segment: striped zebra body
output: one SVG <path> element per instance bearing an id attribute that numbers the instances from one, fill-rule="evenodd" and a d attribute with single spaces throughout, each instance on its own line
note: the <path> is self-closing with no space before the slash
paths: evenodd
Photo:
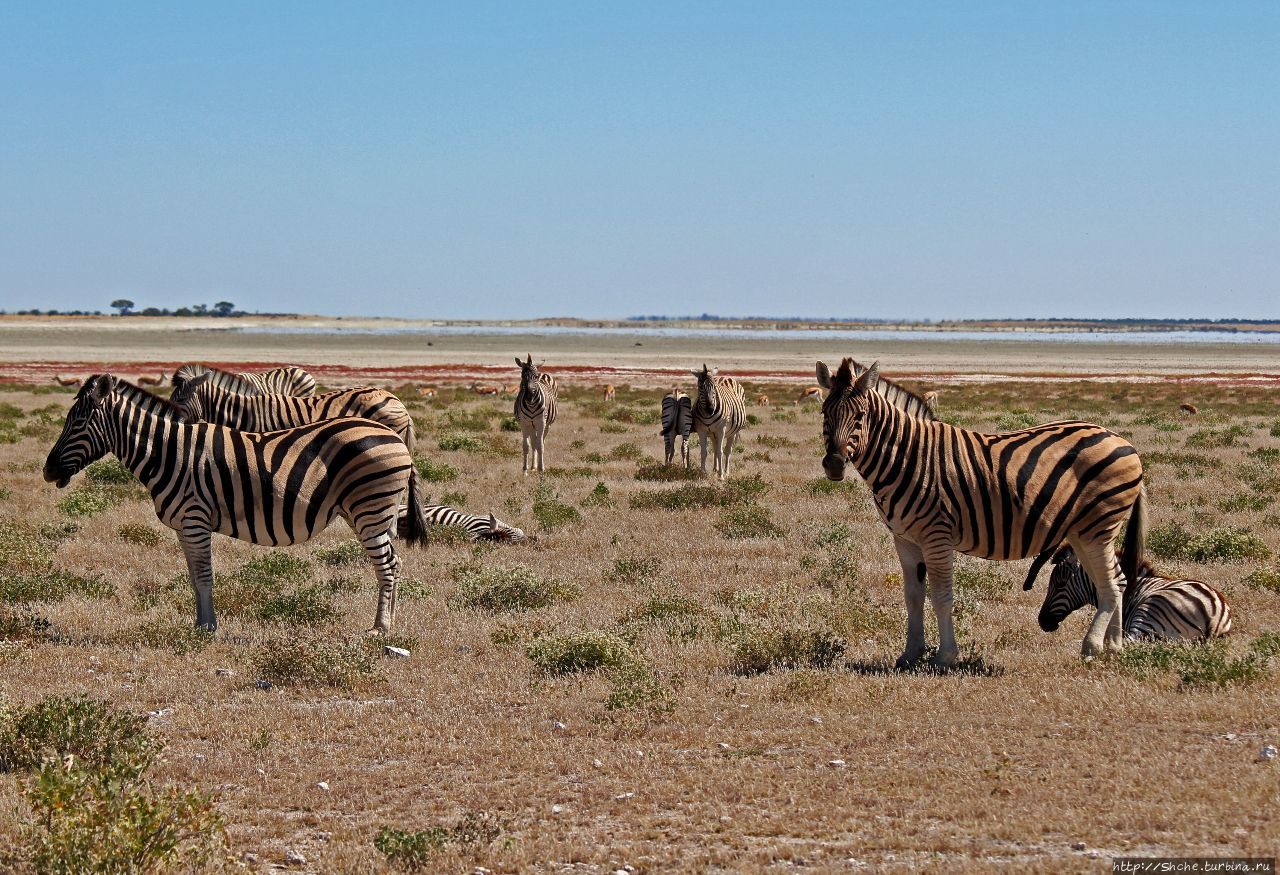
<path id="1" fill-rule="evenodd" d="M 881 380 L 875 364 L 855 378 L 851 359 L 845 359 L 835 376 L 820 362 L 816 376 L 828 393 L 823 405 L 824 470 L 830 480 L 843 480 L 847 463 L 853 465 L 869 486 L 882 519 L 893 534 L 902 569 L 908 619 L 906 648 L 898 664 L 911 665 L 925 650 L 923 612 L 926 578 L 939 629 L 938 662 L 951 665 L 958 656 L 952 620 L 953 560 L 956 551 L 988 559 L 1005 560 L 1027 558 L 1064 542 L 1070 543 L 1098 586 L 1098 609 L 1081 649 L 1086 657 L 1123 645 L 1113 538 L 1127 517 L 1125 576 L 1131 580 L 1141 559 L 1145 520 L 1141 462 L 1130 443 L 1100 426 L 1079 422 L 1057 422 L 1005 434 L 983 434 L 912 415 L 876 388 Z"/>
<path id="2" fill-rule="evenodd" d="M 690 371 L 698 380 L 697 399 L 693 406 L 693 429 L 699 434 L 701 451 L 701 470 L 705 474 L 709 442 L 714 450 L 713 470 L 723 481 L 727 475 L 734 442 L 745 421 L 745 393 L 743 388 L 734 378 L 717 376 L 717 369 L 708 369 L 704 362 L 703 369 Z"/>
<path id="3" fill-rule="evenodd" d="M 175 391 L 186 381 L 203 374 L 209 374 L 211 383 L 221 389 L 243 395 L 288 395 L 307 397 L 314 395 L 317 385 L 313 376 L 300 367 L 286 366 L 259 373 L 232 373 L 208 366 L 193 363 L 181 366 L 174 374 L 172 381 Z"/>
<path id="4" fill-rule="evenodd" d="M 558 386 L 553 376 L 539 371 L 530 354 L 525 362 L 515 358 L 522 371 L 521 380 L 514 404 L 514 414 L 522 433 L 522 470 L 526 475 L 534 466 L 538 472 L 544 471 L 544 437 L 556 418 Z"/>
<path id="5" fill-rule="evenodd" d="M 1122 626 L 1125 640 L 1155 639 L 1201 641 L 1228 634 L 1232 627 L 1231 609 L 1220 592 L 1202 581 L 1164 577 L 1145 562 L 1139 569 L 1136 582 L 1131 585 L 1123 580 L 1118 559 L 1112 573 L 1121 577 L 1123 621 Z M 1096 587 L 1070 547 L 1064 547 L 1054 559 L 1055 566 L 1050 577 L 1049 588 L 1039 614 L 1039 625 L 1044 631 L 1053 632 L 1070 613 L 1087 605 L 1096 605 Z"/>
<path id="6" fill-rule="evenodd" d="M 661 430 L 665 446 L 665 464 L 670 465 L 673 461 L 677 436 L 680 440 L 680 455 L 685 468 L 689 468 L 689 453 L 688 444 L 693 425 L 692 404 L 688 395 L 678 389 L 674 389 L 662 399 Z"/>
<path id="7" fill-rule="evenodd" d="M 306 542 L 340 517 L 350 525 L 364 547 L 381 583 L 374 630 L 389 631 L 393 622 L 400 563 L 391 541 L 401 495 L 409 489 L 409 543 L 422 543 L 426 532 L 411 474 L 414 462 L 400 437 L 386 426 L 366 419 L 341 418 L 270 433 L 249 433 L 214 424 L 189 422 L 181 408 L 106 374 L 88 379 L 71 407 L 63 430 L 45 463 L 44 478 L 62 488 L 87 464 L 112 452 L 150 491 L 159 520 L 179 534 L 196 597 L 196 624 L 212 631 L 217 625 L 213 602 L 212 533 L 218 533 L 259 545 L 279 546 Z"/>
<path id="8" fill-rule="evenodd" d="M 423 517 L 425 525 L 461 529 L 466 531 L 470 540 L 475 541 L 483 540 L 505 542 L 519 542 L 527 539 L 523 530 L 508 525 L 497 519 L 493 514 L 483 515 L 468 514 L 446 505 L 423 505 Z"/>

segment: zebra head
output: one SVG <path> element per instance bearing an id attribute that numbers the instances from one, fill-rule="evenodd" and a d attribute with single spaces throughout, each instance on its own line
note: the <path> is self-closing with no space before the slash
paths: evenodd
<path id="1" fill-rule="evenodd" d="M 539 366 L 533 363 L 531 354 L 527 354 L 527 359 L 523 361 L 516 357 L 515 362 L 521 369 L 521 388 L 527 390 L 538 387 L 540 375 Z"/>
<path id="2" fill-rule="evenodd" d="M 44 479 L 63 489 L 74 475 L 91 463 L 103 457 L 110 449 L 107 412 L 108 402 L 115 389 L 115 379 L 107 373 L 88 378 L 79 391 L 67 415 L 63 431 L 50 451 L 43 470 Z"/>
<path id="3" fill-rule="evenodd" d="M 698 388 L 696 405 L 704 410 L 715 411 L 719 405 L 719 396 L 715 389 L 715 385 L 712 378 L 718 375 L 718 368 L 709 369 L 705 362 L 701 369 L 694 369 L 690 371 L 697 379 Z"/>
<path id="4" fill-rule="evenodd" d="M 822 407 L 823 419 L 823 438 L 826 452 L 822 464 L 828 480 L 843 481 L 846 464 L 857 460 L 864 449 L 869 398 L 879 378 L 878 362 L 873 364 L 855 378 L 851 358 L 844 358 L 834 377 L 825 363 L 818 362 L 816 368 L 817 382 L 828 393 Z"/>
<path id="5" fill-rule="evenodd" d="M 508 525 L 497 519 L 494 515 L 489 514 L 489 528 L 480 534 L 479 539 L 500 542 L 520 542 L 526 540 L 526 536 L 522 529 Z"/>
<path id="6" fill-rule="evenodd" d="M 1039 613 L 1038 621 L 1040 628 L 1047 632 L 1054 632 L 1068 615 L 1087 604 L 1096 603 L 1096 594 L 1093 584 L 1069 545 L 1063 547 L 1053 556 L 1054 567 L 1050 577 L 1047 593 Z"/>
<path id="7" fill-rule="evenodd" d="M 170 400 L 184 412 L 189 421 L 199 421 L 206 418 L 206 413 L 204 409 L 204 394 L 198 390 L 209 382 L 211 375 L 207 372 L 180 380 L 182 382 L 175 382 Z"/>

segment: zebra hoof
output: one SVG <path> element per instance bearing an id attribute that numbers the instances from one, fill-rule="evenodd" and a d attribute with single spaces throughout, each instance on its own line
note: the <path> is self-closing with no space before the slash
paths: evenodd
<path id="1" fill-rule="evenodd" d="M 901 671 L 908 670 L 915 667 L 923 653 L 909 651 L 902 654 L 895 662 L 895 669 Z"/>

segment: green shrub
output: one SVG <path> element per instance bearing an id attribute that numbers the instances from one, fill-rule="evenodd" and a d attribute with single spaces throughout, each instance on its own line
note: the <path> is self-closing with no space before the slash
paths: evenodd
<path id="1" fill-rule="evenodd" d="M 319 639 L 274 638 L 265 643 L 258 651 L 253 660 L 253 668 L 260 678 L 282 686 L 298 685 L 331 687 L 346 690 L 352 690 L 361 678 L 372 676 L 376 671 L 376 664 L 361 642 L 336 642 Z"/>
<path id="2" fill-rule="evenodd" d="M 1254 570 L 1242 580 L 1249 588 L 1266 590 L 1280 595 L 1280 570 L 1262 568 Z"/>
<path id="3" fill-rule="evenodd" d="M 628 432 L 628 428 L 624 425 L 612 422 L 604 422 L 599 426 L 601 433 L 612 434 L 623 434 Z"/>
<path id="4" fill-rule="evenodd" d="M 534 492 L 532 511 L 541 528 L 546 532 L 581 520 L 581 515 L 577 509 L 560 499 L 546 482 L 540 482 Z"/>
<path id="5" fill-rule="evenodd" d="M 775 538 L 784 536 L 783 530 L 774 523 L 770 512 L 767 508 L 755 505 L 740 506 L 723 510 L 715 526 L 722 536 L 729 539 Z"/>
<path id="6" fill-rule="evenodd" d="M 753 427 L 759 425 L 761 421 L 759 417 L 755 414 L 747 414 L 744 421 L 745 425 Z"/>
<path id="7" fill-rule="evenodd" d="M 125 465 L 115 458 L 106 458 L 93 463 L 85 468 L 86 479 L 91 483 L 104 486 L 115 485 L 140 485 L 136 477 Z"/>
<path id="8" fill-rule="evenodd" d="M 786 437 L 780 436 L 756 435 L 755 442 L 771 449 L 775 449 L 796 446 L 796 441 Z"/>
<path id="9" fill-rule="evenodd" d="M 526 647 L 526 654 L 541 673 L 551 676 L 558 676 L 607 668 L 616 668 L 635 661 L 636 657 L 627 641 L 613 633 L 591 630 L 583 630 L 560 635 L 547 635 L 539 637 Z"/>
<path id="10" fill-rule="evenodd" d="M 1222 499 L 1218 503 L 1218 508 L 1225 513 L 1240 512 L 1263 511 L 1274 502 L 1274 495 L 1261 495 L 1241 494 Z"/>
<path id="11" fill-rule="evenodd" d="M 368 561 L 367 553 L 358 540 L 346 540 L 338 544 L 317 550 L 314 555 L 316 560 L 323 565 L 331 567 L 344 567 L 363 564 Z"/>
<path id="12" fill-rule="evenodd" d="M 500 423 L 500 430 L 504 432 L 513 432 L 517 433 L 521 432 L 520 425 L 513 415 L 512 417 L 504 417 Z"/>
<path id="13" fill-rule="evenodd" d="M 0 501 L 4 501 L 10 499 L 12 496 L 12 491 L 5 487 L 0 487 Z"/>
<path id="14" fill-rule="evenodd" d="M 57 505 L 58 511 L 65 515 L 73 517 L 88 517 L 96 515 L 120 503 L 111 493 L 100 489 L 79 487 L 61 499 Z"/>
<path id="15" fill-rule="evenodd" d="M 489 429 L 491 420 L 495 415 L 492 411 L 478 410 L 468 410 L 456 408 L 446 411 L 445 419 L 451 428 L 458 431 L 483 432 Z"/>
<path id="16" fill-rule="evenodd" d="M 1280 650 L 1280 637 L 1268 632 L 1252 642 L 1249 652 L 1238 658 L 1229 658 L 1223 641 L 1215 640 L 1201 644 L 1177 642 L 1132 642 L 1123 651 L 1110 657 L 1111 663 L 1123 672 L 1145 679 L 1162 673 L 1177 672 L 1183 687 L 1210 686 L 1225 687 L 1252 683 L 1265 677 L 1269 671 L 1269 662 Z"/>
<path id="17" fill-rule="evenodd" d="M 385 827 L 381 827 L 374 840 L 374 848 L 387 857 L 387 862 L 398 869 L 415 872 L 433 865 L 433 857 L 447 846 L 454 845 L 477 848 L 491 844 L 503 834 L 507 825 L 491 813 L 471 811 L 464 813 L 451 827 L 435 826 L 421 831 L 408 831 Z"/>
<path id="18" fill-rule="evenodd" d="M 1185 444 L 1188 448 L 1199 449 L 1205 449 L 1224 448 L 1236 446 L 1239 439 L 1248 435 L 1250 430 L 1247 426 L 1237 424 L 1222 428 L 1204 428 L 1198 430 L 1187 437 Z"/>
<path id="19" fill-rule="evenodd" d="M 53 553 L 48 543 L 27 525 L 14 522 L 0 521 L 0 572 L 25 573 L 48 570 L 52 564 Z"/>
<path id="20" fill-rule="evenodd" d="M 953 591 L 958 596 L 962 594 L 970 595 L 976 600 L 1003 601 L 1011 591 L 1010 584 L 1001 574 L 994 564 L 980 560 L 976 562 L 965 562 L 957 565 L 953 573 Z"/>
<path id="21" fill-rule="evenodd" d="M 676 489 L 638 493 L 631 496 L 629 505 L 634 509 L 645 509 L 656 508 L 670 510 L 682 510 L 716 506 L 725 507 L 751 502 L 764 495 L 770 487 L 757 475 L 747 478 L 731 479 L 724 486 L 704 485 L 687 485 Z"/>
<path id="22" fill-rule="evenodd" d="M 135 628 L 117 636 L 117 640 L 123 644 L 170 650 L 176 655 L 183 656 L 202 650 L 213 641 L 213 634 L 205 630 L 194 627 L 190 623 L 155 620 L 146 622 Z"/>
<path id="23" fill-rule="evenodd" d="M 1236 562 L 1254 559 L 1260 560 L 1269 558 L 1271 551 L 1259 537 L 1246 529 L 1231 527 L 1219 527 L 1195 536 L 1178 522 L 1152 527 L 1147 540 L 1147 548 L 1153 555 L 1164 558 L 1196 562 Z"/>
<path id="24" fill-rule="evenodd" d="M 456 451 L 477 452 L 484 451 L 486 444 L 479 438 L 471 435 L 454 433 L 444 433 L 438 439 L 438 449 L 445 451 Z"/>
<path id="25" fill-rule="evenodd" d="M 1029 412 L 1021 410 L 1013 410 L 998 416 L 995 423 L 997 430 L 1002 432 L 1019 430 L 1029 428 L 1037 424 L 1038 418 Z"/>
<path id="26" fill-rule="evenodd" d="M 593 489 L 583 501 L 583 505 L 594 507 L 614 507 L 615 503 L 611 497 L 608 487 L 602 481 L 597 483 Z"/>
<path id="27" fill-rule="evenodd" d="M 1271 425 L 1269 431 L 1269 435 L 1273 437 L 1280 437 L 1280 419 L 1276 419 Z"/>
<path id="28" fill-rule="evenodd" d="M 441 504 L 457 507 L 465 507 L 467 500 L 467 493 L 458 491 L 450 491 L 441 496 L 440 501 Z"/>
<path id="29" fill-rule="evenodd" d="M 632 460 L 639 459 L 644 457 L 644 453 L 636 444 L 629 442 L 625 442 L 614 447 L 608 454 L 608 458 L 615 461 Z"/>
<path id="30" fill-rule="evenodd" d="M 48 619 L 25 610 L 19 611 L 0 603 L 0 640 L 34 642 L 52 640 L 52 625 Z"/>
<path id="31" fill-rule="evenodd" d="M 326 585 L 309 585 L 267 598 L 254 614 L 260 622 L 293 625 L 320 625 L 333 622 L 338 619 L 339 613 L 332 600 L 332 590 Z"/>
<path id="32" fill-rule="evenodd" d="M 592 452 L 583 455 L 582 460 L 591 464 L 602 464 L 607 461 L 605 456 L 599 453 Z"/>
<path id="33" fill-rule="evenodd" d="M 617 405 L 605 410 L 605 417 L 613 422 L 634 424 L 653 425 L 659 424 L 661 420 L 661 410 L 657 407 L 637 407 L 629 405 Z"/>
<path id="34" fill-rule="evenodd" d="M 310 578 L 314 570 L 310 562 L 300 556 L 280 550 L 273 550 L 244 562 L 235 575 L 242 584 L 260 589 L 276 589 L 286 583 L 300 583 Z"/>
<path id="35" fill-rule="evenodd" d="M 659 482 L 688 481 L 701 479 L 703 475 L 698 468 L 686 468 L 681 465 L 670 465 L 653 463 L 639 466 L 634 476 L 636 480 L 644 481 Z"/>
<path id="36" fill-rule="evenodd" d="M 847 644 L 828 630 L 744 626 L 733 635 L 731 641 L 732 651 L 731 670 L 740 674 L 757 674 L 776 669 L 792 670 L 801 668 L 826 669 L 845 652 Z"/>
<path id="37" fill-rule="evenodd" d="M 457 468 L 448 464 L 435 462 L 427 458 L 420 458 L 415 461 L 415 466 L 419 476 L 424 482 L 449 482 L 456 479 L 459 473 Z"/>
<path id="38" fill-rule="evenodd" d="M 857 478 L 852 478 L 841 481 L 832 481 L 824 477 L 807 480 L 802 489 L 809 497 L 819 497 L 837 494 L 844 494 L 856 491 L 858 482 Z"/>
<path id="39" fill-rule="evenodd" d="M 607 575 L 610 580 L 620 583 L 629 584 L 637 584 L 655 577 L 660 570 L 661 566 L 660 560 L 651 556 L 622 556 L 615 559 L 613 567 Z"/>
<path id="40" fill-rule="evenodd" d="M 100 599 L 110 598 L 115 592 L 113 584 L 99 577 L 86 578 L 63 571 L 50 570 L 26 574 L 0 573 L 0 602 L 19 603 L 59 601 L 70 596 Z"/>
<path id="41" fill-rule="evenodd" d="M 118 530 L 119 537 L 128 543 L 149 547 L 158 545 L 161 541 L 161 534 L 149 526 L 142 524 L 124 524 Z"/>
<path id="42" fill-rule="evenodd" d="M 1250 452 L 1251 456 L 1268 465 L 1273 465 L 1280 461 L 1280 448 L 1274 447 L 1259 447 Z"/>
<path id="43" fill-rule="evenodd" d="M 582 593 L 577 586 L 560 578 L 544 578 L 527 566 L 519 565 L 508 567 L 483 565 L 477 562 L 470 562 L 451 568 L 451 574 L 457 586 L 450 603 L 453 607 L 466 608 L 493 613 L 521 612 L 546 607 L 552 604 L 577 598 Z"/>
<path id="44" fill-rule="evenodd" d="M 146 716 L 117 709 L 108 703 L 84 697 L 50 696 L 33 705 L 5 714 L 0 724 L 0 770 L 8 772 L 36 770 L 45 759 L 52 759 L 60 764 L 70 755 L 81 768 L 111 769 L 139 776 L 153 761 L 162 746 L 145 732 Z"/>
<path id="45" fill-rule="evenodd" d="M 609 669 L 610 692 L 604 703 L 606 711 L 630 710 L 644 707 L 652 712 L 668 712 L 674 709 L 674 702 L 670 689 L 656 678 L 648 665 L 638 660 L 632 660 Z"/>
<path id="46" fill-rule="evenodd" d="M 72 537 L 79 532 L 81 528 L 80 524 L 72 521 L 60 521 L 42 524 L 39 530 L 40 538 L 54 545 L 58 545 L 63 541 Z"/>
<path id="47" fill-rule="evenodd" d="M 185 792 L 175 787 L 156 788 L 136 776 L 110 771 L 65 767 L 60 761 L 47 761 L 22 790 L 34 817 L 24 836 L 27 853 L 35 871 L 51 873 L 106 873 L 153 872 L 173 867 L 190 871 L 201 870 L 226 849 L 226 830 L 210 796 L 194 791 Z"/>

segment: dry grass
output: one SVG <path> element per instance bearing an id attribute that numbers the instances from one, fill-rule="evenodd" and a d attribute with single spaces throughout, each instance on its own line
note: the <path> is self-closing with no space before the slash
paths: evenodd
<path id="1" fill-rule="evenodd" d="M 465 493 L 468 505 L 540 534 L 539 542 L 504 548 L 447 540 L 408 550 L 395 640 L 414 651 L 410 659 L 386 659 L 359 638 L 374 609 L 373 577 L 342 524 L 278 561 L 267 549 L 216 539 L 222 625 L 212 641 L 185 631 L 194 614 L 177 540 L 126 484 L 92 484 L 110 500 L 66 507 L 38 473 L 49 444 L 46 406 L 71 396 L 9 389 L 0 394 L 9 442 L 0 442 L 0 572 L 13 603 L 0 605 L 4 696 L 12 708 L 82 692 L 137 712 L 157 712 L 147 728 L 168 745 L 154 779 L 214 795 L 234 852 L 278 864 L 294 849 L 317 871 L 582 871 L 787 871 L 800 865 L 843 871 L 852 857 L 881 869 L 1065 871 L 1098 867 L 1087 853 L 1271 856 L 1280 840 L 1275 763 L 1254 762 L 1261 745 L 1280 741 L 1280 673 L 1267 632 L 1280 624 L 1275 588 L 1280 518 L 1270 501 L 1280 469 L 1274 400 L 1260 389 L 1196 390 L 1197 421 L 1177 417 L 1184 386 L 1026 383 L 948 388 L 944 416 L 980 429 L 1074 415 L 1128 434 L 1148 459 L 1153 522 L 1191 546 L 1159 562 L 1224 589 L 1236 610 L 1236 635 L 1204 653 L 1149 651 L 1085 666 L 1075 657 L 1087 618 L 1077 614 L 1054 636 L 1034 626 L 1041 596 L 1017 588 L 1026 564 L 962 563 L 956 601 L 965 666 L 948 674 L 891 671 L 904 636 L 898 562 L 863 487 L 820 480 L 817 410 L 777 407 L 746 432 L 731 482 L 658 482 L 662 445 L 652 421 L 661 393 L 620 388 L 617 408 L 605 409 L 591 389 L 569 386 L 547 448 L 556 477 L 521 477 L 515 443 L 500 430 L 511 403 L 445 391 L 428 403 L 410 400 L 431 480 Z M 25 810 L 15 777 L 0 775 L 0 849 L 18 846 Z M 748 389 L 786 397 L 785 388 L 756 384 Z"/>

